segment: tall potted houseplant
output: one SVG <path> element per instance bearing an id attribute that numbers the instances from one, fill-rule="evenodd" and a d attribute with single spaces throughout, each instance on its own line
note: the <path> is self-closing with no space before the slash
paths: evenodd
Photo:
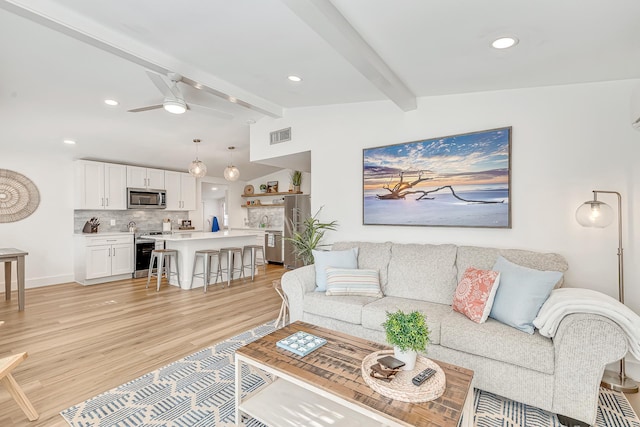
<path id="1" fill-rule="evenodd" d="M 337 227 L 337 221 L 326 222 L 322 222 L 317 218 L 322 209 L 322 207 L 312 216 L 305 218 L 303 223 L 299 230 L 296 230 L 293 224 L 290 224 L 293 230 L 292 237 L 285 239 L 291 242 L 293 247 L 293 251 L 297 259 L 301 260 L 304 265 L 309 265 L 314 263 L 312 250 L 327 246 L 320 243 L 326 231 L 335 231 Z"/>
<path id="2" fill-rule="evenodd" d="M 418 352 L 426 350 L 426 347 L 429 341 L 429 330 L 424 315 L 418 311 L 414 311 L 410 313 L 404 313 L 401 309 L 393 313 L 387 312 L 387 320 L 381 325 L 385 328 L 387 342 L 394 347 L 394 357 L 406 363 L 402 370 L 414 370 Z"/>
<path id="3" fill-rule="evenodd" d="M 291 183 L 293 187 L 293 192 L 298 193 L 300 192 L 300 188 L 302 179 L 302 172 L 298 170 L 295 170 L 290 173 Z"/>

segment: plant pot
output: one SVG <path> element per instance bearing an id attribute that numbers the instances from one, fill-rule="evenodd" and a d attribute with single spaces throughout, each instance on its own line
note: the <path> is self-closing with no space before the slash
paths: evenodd
<path id="1" fill-rule="evenodd" d="M 293 185 L 293 192 L 295 193 L 299 193 L 300 191 L 300 187 L 299 185 L 295 186 L 297 185 Z"/>
<path id="2" fill-rule="evenodd" d="M 394 347 L 394 357 L 399 360 L 406 364 L 400 370 L 413 370 L 415 367 L 417 356 L 417 352 L 412 350 L 402 351 L 398 347 Z"/>

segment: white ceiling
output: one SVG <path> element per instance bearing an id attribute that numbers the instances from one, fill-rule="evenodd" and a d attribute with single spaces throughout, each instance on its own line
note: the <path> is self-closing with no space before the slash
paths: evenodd
<path id="1" fill-rule="evenodd" d="M 65 0 L 0 0 L 0 127 L 3 147 L 33 153 L 66 152 L 70 158 L 89 158 L 183 170 L 196 155 L 192 138 L 202 139 L 199 158 L 207 164 L 210 176 L 220 176 L 230 157 L 225 147 L 235 145 L 234 161 L 246 181 L 275 171 L 271 166 L 249 164 L 249 120 L 286 115 L 287 109 L 317 105 L 382 100 L 389 100 L 408 112 L 416 97 L 493 90 L 635 78 L 640 78 L 640 0 L 534 0 L 457 0 L 191 0 L 187 2 L 111 0 L 107 1 Z M 172 70 L 205 87 L 203 91 L 181 84 L 186 99 L 232 114 L 232 121 L 195 109 L 177 117 L 161 110 L 129 114 L 126 110 L 161 103 L 162 96 L 144 72 L 148 69 L 161 73 Z M 516 35 L 520 41 L 516 47 L 501 51 L 490 48 L 491 41 L 501 35 Z M 116 98 L 121 104 L 114 108 L 102 104 L 103 98 Z M 303 83 L 293 84 L 285 78 L 292 73 L 302 76 Z M 61 144 L 64 137 L 77 140 L 75 147 Z M 291 167 L 298 167 L 300 156 L 291 159 Z M 287 159 L 279 159 L 278 166 L 287 166 Z"/>

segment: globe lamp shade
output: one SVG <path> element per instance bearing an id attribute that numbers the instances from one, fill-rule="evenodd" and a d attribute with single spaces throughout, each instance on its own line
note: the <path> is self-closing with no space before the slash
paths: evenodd
<path id="1" fill-rule="evenodd" d="M 240 173 L 237 167 L 231 165 L 224 169 L 224 176 L 226 180 L 231 181 L 236 181 L 239 179 Z"/>
<path id="2" fill-rule="evenodd" d="M 200 178 L 205 176 L 207 172 L 207 168 L 205 164 L 197 159 L 190 163 L 189 168 L 188 170 L 191 175 L 195 177 Z"/>
<path id="3" fill-rule="evenodd" d="M 613 220 L 613 209 L 608 204 L 595 200 L 584 202 L 577 210 L 576 213 L 576 219 L 581 226 L 589 227 L 604 228 L 611 224 Z"/>

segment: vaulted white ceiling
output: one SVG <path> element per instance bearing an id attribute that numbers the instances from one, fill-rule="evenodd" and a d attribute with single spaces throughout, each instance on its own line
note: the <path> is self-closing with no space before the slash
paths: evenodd
<path id="1" fill-rule="evenodd" d="M 406 112 L 414 108 L 416 97 L 459 93 L 635 78 L 640 77 L 640 2 L 636 0 L 540 0 L 533 2 L 514 0 L 457 1 L 415 0 L 199 0 L 174 2 L 151 0 L 0 0 L 0 104 L 2 149 L 64 153 L 71 158 L 92 158 L 183 170 L 196 153 L 191 139 L 201 138 L 200 154 L 212 176 L 221 176 L 229 157 L 226 147 L 237 146 L 234 161 L 243 172 L 242 179 L 251 179 L 274 171 L 270 166 L 249 164 L 249 122 L 268 116 L 285 116 L 288 109 L 317 105 L 388 100 Z M 146 70 L 162 73 L 177 72 L 204 91 L 180 83 L 186 99 L 228 113 L 232 120 L 199 108 L 177 116 L 158 110 L 130 114 L 127 110 L 162 103 L 162 96 L 146 75 Z M 489 44 L 503 34 L 519 38 L 517 47 L 495 51 Z M 102 101 L 106 98 L 118 99 L 120 106 L 108 108 Z M 301 83 L 292 83 L 285 78 L 292 73 L 303 78 Z M 78 140 L 75 146 L 62 145 L 64 137 Z"/>

